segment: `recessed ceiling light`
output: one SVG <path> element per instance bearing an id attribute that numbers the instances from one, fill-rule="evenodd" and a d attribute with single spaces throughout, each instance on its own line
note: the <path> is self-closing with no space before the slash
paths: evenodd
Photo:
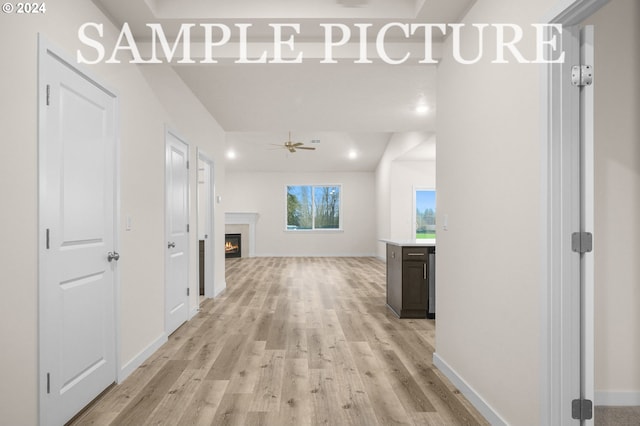
<path id="1" fill-rule="evenodd" d="M 350 150 L 352 151 L 349 151 L 348 157 L 351 159 L 356 159 L 358 156 L 357 152 L 354 150 Z"/>
<path id="2" fill-rule="evenodd" d="M 237 155 L 236 156 L 236 152 L 232 150 L 228 150 L 226 155 L 228 159 L 235 159 Z"/>
<path id="3" fill-rule="evenodd" d="M 427 105 L 421 104 L 423 105 L 418 105 L 415 110 L 417 114 L 426 114 L 429 112 L 429 108 Z"/>

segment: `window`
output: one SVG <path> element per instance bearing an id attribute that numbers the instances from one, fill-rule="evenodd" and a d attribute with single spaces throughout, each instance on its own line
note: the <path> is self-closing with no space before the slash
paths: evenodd
<path id="1" fill-rule="evenodd" d="M 326 186 L 322 185 L 307 185 L 305 186 L 287 186 L 287 230 L 336 230 L 341 229 L 341 186 L 337 185 Z"/>
<path id="2" fill-rule="evenodd" d="M 436 239 L 436 190 L 415 189 L 415 231 L 416 239 Z"/>

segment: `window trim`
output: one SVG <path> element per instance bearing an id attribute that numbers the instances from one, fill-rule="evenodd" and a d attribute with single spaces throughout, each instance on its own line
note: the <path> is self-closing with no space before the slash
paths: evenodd
<path id="1" fill-rule="evenodd" d="M 413 202 L 412 215 L 412 239 L 418 241 L 417 236 L 416 222 L 417 222 L 416 212 L 417 208 L 417 202 L 416 197 L 418 191 L 432 191 L 435 193 L 437 198 L 437 189 L 432 186 L 413 186 L 413 197 L 412 204 Z M 437 222 L 436 224 L 436 240 L 437 238 Z M 419 241 L 425 241 L 423 238 Z M 438 208 L 436 203 L 436 209 Z M 436 210 L 436 214 L 437 214 L 437 210 Z"/>
<path id="2" fill-rule="evenodd" d="M 344 232 L 343 223 L 343 212 L 344 192 L 344 188 L 343 184 L 317 184 L 284 184 L 284 232 L 289 233 L 340 233 Z M 315 228 L 315 199 L 313 199 L 313 204 L 312 208 L 313 212 L 313 224 L 314 228 L 310 229 L 288 229 L 288 204 L 287 200 L 288 190 L 290 186 L 306 186 L 312 188 L 312 194 L 314 193 L 313 189 L 316 187 L 338 187 L 340 192 L 339 207 L 338 211 L 339 213 L 339 228 Z"/>

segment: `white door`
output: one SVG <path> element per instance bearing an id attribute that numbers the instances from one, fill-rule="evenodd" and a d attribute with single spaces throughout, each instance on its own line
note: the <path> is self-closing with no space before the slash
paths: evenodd
<path id="1" fill-rule="evenodd" d="M 188 319 L 189 311 L 189 184 L 188 157 L 188 145 L 174 133 L 167 129 L 166 135 L 166 286 L 165 321 L 167 334 L 170 334 Z"/>
<path id="2" fill-rule="evenodd" d="M 115 201 L 116 97 L 58 57 L 41 41 L 40 59 L 39 172 L 39 229 L 40 233 L 39 274 L 40 424 L 62 425 L 116 380 L 115 293 L 117 259 L 115 243 L 116 222 Z"/>

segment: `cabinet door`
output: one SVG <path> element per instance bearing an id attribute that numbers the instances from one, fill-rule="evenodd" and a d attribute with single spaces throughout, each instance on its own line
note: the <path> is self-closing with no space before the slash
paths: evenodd
<path id="1" fill-rule="evenodd" d="M 428 303 L 428 295 L 427 278 L 428 274 L 426 262 L 403 261 L 403 309 L 424 309 L 426 313 Z"/>

